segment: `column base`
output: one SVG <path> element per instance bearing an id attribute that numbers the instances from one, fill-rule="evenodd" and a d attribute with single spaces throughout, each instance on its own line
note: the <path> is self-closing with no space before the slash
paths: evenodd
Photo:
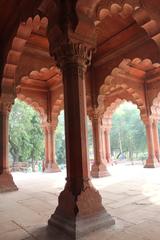
<path id="1" fill-rule="evenodd" d="M 11 174 L 9 173 L 4 173 L 0 174 L 0 193 L 13 191 L 17 191 L 18 189 L 13 180 L 13 178 Z"/>
<path id="2" fill-rule="evenodd" d="M 45 167 L 44 172 L 47 173 L 52 173 L 61 172 L 61 171 L 57 163 L 54 163 L 50 165 L 48 164 L 49 165 Z"/>
<path id="3" fill-rule="evenodd" d="M 104 163 L 96 164 L 94 163 L 92 166 L 91 172 L 91 176 L 95 178 L 105 177 L 110 176 L 110 174 L 107 169 L 106 165 Z"/>
<path id="4" fill-rule="evenodd" d="M 153 162 L 153 159 L 152 161 L 148 159 L 146 162 L 146 165 L 145 163 L 144 168 L 155 168 L 160 167 L 160 164 L 157 160 L 156 158 Z"/>
<path id="5" fill-rule="evenodd" d="M 70 236 L 72 240 L 76 240 L 94 231 L 101 229 L 105 229 L 115 224 L 115 220 L 111 216 L 105 209 L 102 204 L 101 197 L 98 192 L 92 187 L 87 187 L 77 198 L 70 192 L 66 188 L 60 195 L 59 200 L 59 204 L 55 212 L 51 217 L 48 222 L 48 229 L 51 231 L 57 228 L 62 232 Z"/>

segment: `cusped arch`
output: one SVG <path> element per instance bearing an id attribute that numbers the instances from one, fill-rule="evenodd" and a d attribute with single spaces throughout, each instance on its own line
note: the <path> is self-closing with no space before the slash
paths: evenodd
<path id="1" fill-rule="evenodd" d="M 126 0 L 122 1 L 118 1 L 114 0 L 116 1 L 101 1 L 97 8 L 95 24 L 96 26 L 107 17 L 112 17 L 116 15 L 127 21 L 129 17 L 134 19 L 139 27 L 141 27 L 147 34 L 156 44 L 160 49 L 160 27 L 159 22 L 151 17 L 147 9 L 143 6 L 142 2 L 138 0 L 136 1 L 128 1 Z"/>
<path id="2" fill-rule="evenodd" d="M 45 17 L 41 19 L 37 14 L 33 19 L 31 18 L 27 18 L 29 19 L 25 22 L 20 23 L 16 35 L 13 40 L 12 42 L 11 49 L 9 50 L 5 66 L 4 66 L 2 82 L 2 87 L 1 85 L 2 92 L 2 96 L 6 94 L 12 95 L 13 99 L 16 97 L 16 87 L 17 85 L 15 77 L 17 68 L 22 54 L 25 46 L 30 37 L 32 32 L 37 31 L 40 27 L 45 28 L 47 28 L 48 22 L 47 18 Z"/>
<path id="3" fill-rule="evenodd" d="M 156 63 L 153 64 L 151 60 L 150 59 L 146 59 L 142 60 L 138 58 L 136 58 L 132 60 L 128 59 L 125 59 L 120 63 L 118 67 L 114 68 L 110 75 L 105 78 L 104 84 L 100 87 L 98 99 L 98 106 L 97 111 L 101 114 L 103 114 L 105 110 L 105 100 L 107 95 L 109 95 L 110 91 L 116 90 L 116 89 L 120 88 L 127 92 L 131 97 L 129 100 L 133 101 L 134 98 L 134 102 L 138 107 L 140 109 L 141 115 L 142 116 L 146 114 L 146 108 L 144 90 L 144 81 L 146 76 L 146 72 L 150 70 L 152 70 L 156 68 L 159 68 L 160 64 Z"/>
<path id="4" fill-rule="evenodd" d="M 44 109 L 43 106 L 41 106 L 38 102 L 33 99 L 29 97 L 27 97 L 24 95 L 20 93 L 21 94 L 17 94 L 17 98 L 22 101 L 29 105 L 29 106 L 33 107 L 34 110 L 39 113 L 42 123 L 42 124 L 46 122 L 47 120 L 47 114 Z"/>
<path id="5" fill-rule="evenodd" d="M 155 118 L 159 120 L 160 120 L 160 91 L 157 96 L 153 99 L 151 109 L 151 113 L 154 119 Z"/>
<path id="6" fill-rule="evenodd" d="M 60 93 L 56 100 L 56 102 L 55 100 L 52 106 L 52 110 L 51 113 L 52 117 L 52 121 L 54 122 L 56 128 L 58 121 L 58 117 L 60 114 L 61 110 L 65 109 L 64 108 L 64 98 L 63 93 Z"/>
<path id="7" fill-rule="evenodd" d="M 62 81 L 62 78 L 60 70 L 55 66 L 51 66 L 50 68 L 43 68 L 38 71 L 34 70 L 30 72 L 27 76 L 23 76 L 19 84 L 16 89 L 16 93 L 18 98 L 23 98 L 21 99 L 29 102 L 27 103 L 30 103 L 35 107 L 39 110 L 43 109 L 43 111 L 39 111 L 43 119 L 44 119 L 43 122 L 49 122 L 53 121 L 54 117 L 54 113 L 56 112 L 59 105 L 64 105 L 62 104 L 61 104 L 63 97 L 61 97 L 63 90 L 63 86 L 61 85 Z M 30 89 L 34 90 L 39 91 L 38 94 L 33 91 L 30 91 Z M 60 97 L 55 95 L 60 92 Z M 40 104 L 36 107 L 36 103 Z M 57 87 L 57 83 L 58 85 L 58 90 Z M 52 87 L 55 86 L 55 89 Z M 56 88 L 56 93 L 55 91 Z M 44 115 L 45 112 L 45 117 Z"/>
<path id="8" fill-rule="evenodd" d="M 112 117 L 117 108 L 122 104 L 126 102 L 130 102 L 134 104 L 135 105 L 136 105 L 137 109 L 138 109 L 140 110 L 137 105 L 133 102 L 133 101 L 121 98 L 116 98 L 116 100 L 107 106 L 106 105 L 106 109 L 104 113 L 103 117 L 111 119 L 109 118 L 113 118 Z"/>
<path id="9" fill-rule="evenodd" d="M 101 2 L 98 7 L 96 15 L 97 19 L 97 20 L 102 21 L 105 17 L 109 16 L 111 17 L 117 14 L 119 14 L 121 17 L 126 18 L 133 15 L 136 10 L 142 8 L 142 6 L 139 1 L 134 2 L 130 3 L 127 2 L 127 0 L 123 1 L 118 1 L 114 0 L 116 1 L 109 1 Z"/>
<path id="10" fill-rule="evenodd" d="M 114 113 L 117 108 L 127 100 L 123 99 L 118 98 L 108 106 L 106 106 L 106 109 L 104 113 L 103 117 L 108 118 L 112 118 L 113 113 Z"/>
<path id="11" fill-rule="evenodd" d="M 38 83 L 39 80 L 40 85 L 44 87 L 50 87 L 53 85 L 50 83 L 53 79 L 54 80 L 59 83 L 62 82 L 62 76 L 60 70 L 55 66 L 51 66 L 50 68 L 46 68 L 46 67 L 40 69 L 39 71 L 35 70 L 31 71 L 27 76 L 23 76 L 21 79 L 21 83 L 20 81 L 19 86 L 24 83 L 31 84 L 29 83 L 34 81 Z"/>

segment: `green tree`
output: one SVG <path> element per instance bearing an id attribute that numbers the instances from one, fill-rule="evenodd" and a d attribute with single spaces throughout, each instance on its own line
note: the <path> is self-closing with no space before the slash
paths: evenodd
<path id="1" fill-rule="evenodd" d="M 42 130 L 40 124 L 40 119 L 38 113 L 35 112 L 34 109 L 23 102 L 16 100 L 15 103 L 12 108 L 9 119 L 9 145 L 10 153 L 11 155 L 13 160 L 13 164 L 20 161 L 22 162 L 25 161 L 30 161 L 33 163 L 36 159 L 36 161 L 44 158 L 44 146 L 43 139 L 44 139 Z"/>
<path id="2" fill-rule="evenodd" d="M 32 126 L 29 132 L 29 141 L 31 146 L 31 150 L 30 157 L 32 161 L 32 171 L 34 168 L 35 161 L 39 160 L 44 159 L 44 143 L 43 139 L 44 139 L 43 135 L 42 130 L 40 127 L 40 122 L 38 117 L 36 116 L 38 115 L 33 115 L 31 122 Z"/>
<path id="3" fill-rule="evenodd" d="M 124 103 L 117 109 L 113 115 L 112 120 L 111 140 L 111 144 L 112 152 L 116 152 L 118 157 L 122 152 L 128 154 L 129 158 L 132 159 L 134 154 L 145 153 L 147 149 L 146 146 L 146 138 L 144 125 L 140 118 L 140 114 L 139 111 L 136 106 L 130 103 Z"/>
<path id="4" fill-rule="evenodd" d="M 56 141 L 55 139 L 56 151 L 57 163 L 60 164 L 65 164 L 66 160 L 65 145 L 65 140 L 64 123 L 64 111 L 61 111 L 61 112 L 58 118 L 58 125 L 56 129 Z"/>
<path id="5" fill-rule="evenodd" d="M 61 111 L 61 115 L 60 113 L 58 120 L 58 125 L 56 129 L 56 152 L 57 160 L 58 164 L 64 164 L 66 161 L 65 144 L 65 140 L 64 123 L 64 111 Z M 88 146 L 90 158 L 93 159 L 93 142 L 92 129 L 91 122 L 87 117 L 88 135 Z"/>

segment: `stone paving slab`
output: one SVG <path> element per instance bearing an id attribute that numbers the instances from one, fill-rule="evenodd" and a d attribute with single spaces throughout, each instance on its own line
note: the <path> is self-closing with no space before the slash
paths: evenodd
<path id="1" fill-rule="evenodd" d="M 81 240 L 160 240 L 160 169 L 144 169 L 139 166 L 132 167 L 118 166 L 108 168 L 112 176 L 100 179 L 94 179 L 93 183 L 100 191 L 103 199 L 103 203 L 109 213 L 115 218 L 116 224 L 109 229 L 93 232 Z M 53 233 L 49 234 L 47 230 L 47 221 L 52 213 L 53 213 L 57 205 L 59 192 L 63 190 L 65 181 L 65 173 L 47 174 L 26 174 L 14 173 L 13 175 L 16 183 L 20 189 L 18 192 L 0 194 L 0 240 L 67 240 L 71 240 L 69 237 L 55 229 Z"/>

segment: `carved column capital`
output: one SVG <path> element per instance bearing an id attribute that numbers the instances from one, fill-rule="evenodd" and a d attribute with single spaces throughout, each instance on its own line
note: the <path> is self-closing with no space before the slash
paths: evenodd
<path id="1" fill-rule="evenodd" d="M 145 126 L 146 127 L 150 126 L 153 122 L 153 117 L 151 116 L 146 116 L 142 118 L 141 118 Z"/>
<path id="2" fill-rule="evenodd" d="M 45 122 L 41 125 L 45 132 L 46 131 L 48 133 L 52 132 L 50 131 L 54 132 L 56 129 L 57 125 L 57 121 L 54 121 L 50 122 Z"/>
<path id="3" fill-rule="evenodd" d="M 98 120 L 101 124 L 102 119 L 102 115 L 98 112 L 96 108 L 94 109 L 92 109 L 89 113 L 89 118 L 91 121 Z"/>
<path id="4" fill-rule="evenodd" d="M 87 48 L 87 47 L 82 44 L 78 43 L 67 43 L 62 45 L 61 45 L 53 50 L 53 54 L 57 63 L 58 66 L 62 69 L 69 64 L 76 64 L 82 67 L 87 68 L 87 66 L 91 63 L 92 51 L 92 50 Z"/>

